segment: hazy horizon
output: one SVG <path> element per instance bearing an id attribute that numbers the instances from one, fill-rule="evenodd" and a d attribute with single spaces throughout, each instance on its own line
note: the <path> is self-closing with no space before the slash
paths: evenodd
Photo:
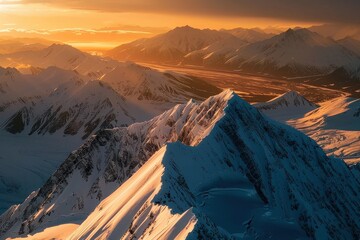
<path id="1" fill-rule="evenodd" d="M 121 44 L 133 41 L 140 38 L 148 38 L 167 31 L 179 26 L 189 25 L 195 28 L 226 29 L 231 29 L 240 27 L 245 28 L 276 29 L 283 30 L 296 27 L 308 27 L 326 24 L 335 28 L 352 26 L 356 27 L 360 21 L 355 10 L 358 3 L 354 1 L 344 4 L 334 1 L 330 3 L 322 1 L 312 2 L 307 0 L 301 4 L 282 1 L 271 2 L 258 0 L 253 2 L 228 0 L 221 2 L 215 0 L 211 1 L 175 1 L 168 3 L 162 0 L 157 0 L 150 2 L 139 0 L 130 2 L 105 0 L 100 3 L 93 1 L 63 1 L 59 2 L 47 0 L 0 0 L 0 37 L 16 37 L 43 38 L 48 40 L 62 42 L 84 50 L 102 49 L 109 49 Z M 346 15 L 338 9 L 347 9 Z"/>

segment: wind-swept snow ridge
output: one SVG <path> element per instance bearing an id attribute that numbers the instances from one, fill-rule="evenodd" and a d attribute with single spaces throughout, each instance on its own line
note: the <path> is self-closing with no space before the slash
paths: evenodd
<path id="1" fill-rule="evenodd" d="M 251 239 L 284 239 L 290 236 L 295 239 L 358 239 L 360 235 L 360 207 L 358 193 L 360 189 L 359 178 L 341 160 L 328 158 L 316 143 L 296 130 L 266 118 L 256 109 L 231 92 L 226 91 L 199 104 L 191 102 L 185 105 L 179 105 L 151 121 L 109 131 L 103 131 L 71 155 L 30 202 L 21 216 L 13 208 L 0 218 L 1 227 L 7 236 L 33 232 L 42 227 L 77 221 L 82 223 L 70 236 L 74 239 L 83 238 L 119 238 L 124 237 L 170 239 L 180 236 L 190 239 L 225 239 L 234 236 Z M 90 214 L 85 221 L 78 221 L 82 214 Z M 234 217 L 225 215 L 220 212 L 239 213 Z M 239 204 L 228 204 L 225 200 L 233 200 Z M 110 196 L 100 203 L 96 196 L 101 200 L 106 196 Z M 174 143 L 163 146 L 169 140 Z M 140 191 L 134 191 L 138 185 Z M 18 218 L 9 218 L 12 214 Z"/>
<path id="2" fill-rule="evenodd" d="M 95 136 L 91 138 L 79 149 L 69 156 L 42 188 L 23 213 L 21 218 L 28 219 L 27 223 L 22 224 L 21 232 L 31 232 L 46 220 L 55 221 L 60 214 L 70 216 L 68 222 L 73 217 L 85 218 L 84 212 L 90 213 L 100 200 L 112 193 L 117 187 L 127 179 L 155 152 L 163 146 L 166 142 L 179 140 L 190 145 L 195 145 L 210 132 L 213 125 L 222 115 L 228 99 L 232 96 L 232 91 L 226 91 L 215 97 L 211 97 L 199 105 L 191 100 L 186 104 L 178 105 L 159 116 L 147 122 L 134 124 L 126 128 L 119 128 L 101 131 Z M 8 223 L 15 221 L 7 219 L 2 222 L 5 226 L 0 227 L 4 232 L 11 227 Z M 15 231 L 19 232 L 20 226 L 14 226 Z M 23 222 L 18 220 L 17 224 Z"/>

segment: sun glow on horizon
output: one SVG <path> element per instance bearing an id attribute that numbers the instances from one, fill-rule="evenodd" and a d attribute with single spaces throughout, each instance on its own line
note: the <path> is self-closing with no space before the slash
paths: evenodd
<path id="1" fill-rule="evenodd" d="M 215 29 L 228 29 L 240 27 L 249 28 L 266 28 L 270 26 L 283 30 L 290 27 L 300 26 L 305 27 L 310 26 L 317 23 L 286 21 L 259 17 L 227 16 L 198 15 L 194 14 L 157 12 L 138 12 L 134 11 L 126 12 L 120 12 L 102 11 L 94 9 L 78 8 L 46 3 L 46 1 L 14 0 L 0 0 L 0 37 L 3 36 L 35 38 L 43 38 L 52 41 L 67 43 L 83 50 L 93 51 L 95 49 L 103 50 L 108 49 L 120 44 L 130 42 L 140 38 L 148 38 L 167 31 L 175 27 L 180 26 L 189 25 L 193 27 L 202 29 L 206 28 Z"/>

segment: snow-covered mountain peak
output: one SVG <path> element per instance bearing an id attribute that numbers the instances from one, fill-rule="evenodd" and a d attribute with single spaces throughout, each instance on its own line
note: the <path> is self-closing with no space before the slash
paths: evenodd
<path id="1" fill-rule="evenodd" d="M 182 31 L 185 32 L 194 31 L 198 31 L 199 29 L 194 28 L 188 25 L 184 25 L 186 26 L 181 26 L 174 28 L 176 29 L 170 30 L 173 31 L 178 32 Z"/>
<path id="2" fill-rule="evenodd" d="M 268 101 L 269 102 L 256 104 L 254 105 L 258 108 L 265 109 L 278 106 L 279 107 L 285 107 L 283 106 L 290 107 L 300 107 L 302 106 L 316 108 L 319 106 L 311 102 L 297 92 L 295 91 L 289 91 L 285 93 Z"/>
<path id="3" fill-rule="evenodd" d="M 343 66 L 351 73 L 355 73 L 360 65 L 360 60 L 358 56 L 345 48 L 333 40 L 322 36 L 306 29 L 291 30 L 292 29 L 266 40 L 247 45 L 239 49 L 236 55 L 227 61 L 228 64 L 246 71 L 265 71 L 271 74 L 286 76 L 301 76 L 312 75 L 322 73 L 328 73 Z"/>
<path id="4" fill-rule="evenodd" d="M 223 29 L 219 31 L 224 31 L 230 33 L 240 39 L 246 42 L 251 43 L 252 43 L 264 40 L 274 36 L 274 34 L 267 33 L 263 31 L 260 29 L 249 29 L 238 27 L 240 28 L 231 29 L 229 30 Z"/>
<path id="5" fill-rule="evenodd" d="M 264 103 L 258 103 L 253 105 L 262 112 L 269 116 L 278 120 L 288 120 L 289 117 L 293 118 L 302 116 L 307 113 L 319 107 L 317 104 L 311 102 L 297 92 L 295 91 L 289 91 Z"/>
<path id="6" fill-rule="evenodd" d="M 278 36 L 274 37 L 275 43 L 276 41 L 280 41 L 286 44 L 298 44 L 296 45 L 305 44 L 311 46 L 332 47 L 330 46 L 337 45 L 335 41 L 329 38 L 326 38 L 320 35 L 305 28 L 295 29 L 291 29 L 291 28 L 286 31 Z"/>
<path id="7" fill-rule="evenodd" d="M 122 95 L 134 99 L 142 101 L 167 102 L 178 103 L 182 103 L 190 98 L 201 99 L 203 94 L 203 93 L 194 91 L 192 86 L 194 81 L 190 78 L 170 71 L 162 72 L 130 62 L 126 62 L 116 66 L 115 68 L 101 77 L 101 81 L 106 82 Z M 205 90 L 204 92 L 210 91 L 214 94 L 218 93 L 220 90 L 205 82 L 201 81 L 197 81 L 197 84 L 202 84 L 202 88 Z"/>
<path id="8" fill-rule="evenodd" d="M 89 81 L 90 79 L 89 77 L 78 74 L 76 71 L 70 70 L 65 70 L 55 66 L 50 66 L 50 67 L 40 70 L 32 75 L 36 78 L 41 79 L 41 83 L 45 84 L 45 80 L 48 84 L 54 85 L 69 81 Z"/>
<path id="9" fill-rule="evenodd" d="M 251 239 L 270 237 L 275 239 L 296 238 L 300 239 L 313 238 L 336 239 L 339 234 L 346 239 L 359 239 L 360 214 L 357 194 L 360 190 L 359 180 L 341 160 L 328 158 L 314 142 L 296 130 L 263 117 L 257 110 L 229 90 L 198 104 L 191 102 L 177 106 L 152 120 L 127 127 L 101 131 L 69 156 L 44 186 L 22 205 L 8 210 L 0 219 L 1 234 L 5 237 L 31 233 L 53 225 L 76 222 L 81 224 L 70 235 L 70 239 L 115 238 L 128 238 L 173 239 L 177 237 L 193 239 L 231 239 L 231 234 L 247 236 Z"/>
<path id="10" fill-rule="evenodd" d="M 19 75 L 20 73 L 16 68 L 12 68 L 10 67 L 4 68 L 0 66 L 0 78 L 1 76 L 0 83 L 4 78 L 8 78 L 12 79 L 16 77 L 16 75 Z"/>
<path id="11" fill-rule="evenodd" d="M 199 50 L 215 42 L 226 38 L 233 37 L 230 33 L 207 29 L 196 29 L 188 26 L 175 28 L 166 33 L 147 39 L 142 39 L 126 44 L 124 44 L 109 51 L 108 55 L 120 60 L 147 61 L 159 61 L 179 63 L 184 56 L 192 51 Z"/>
<path id="12" fill-rule="evenodd" d="M 6 54 L 0 56 L 0 65 L 5 66 L 11 66 L 25 68 L 24 71 L 31 71 L 31 68 L 46 68 L 53 66 L 68 70 L 75 70 L 81 74 L 86 75 L 95 79 L 114 68 L 118 63 L 117 61 L 94 56 L 79 50 L 69 45 L 61 44 L 54 44 L 44 49 Z"/>
<path id="13" fill-rule="evenodd" d="M 46 55 L 48 55 L 52 54 L 57 55 L 61 55 L 74 56 L 78 55 L 80 56 L 84 56 L 85 54 L 79 50 L 69 45 L 65 44 L 59 44 L 55 43 L 50 46 L 44 51 L 46 57 Z"/>

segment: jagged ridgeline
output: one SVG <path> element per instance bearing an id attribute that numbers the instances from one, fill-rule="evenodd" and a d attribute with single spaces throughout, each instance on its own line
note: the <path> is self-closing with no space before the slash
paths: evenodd
<path id="1" fill-rule="evenodd" d="M 111 130 L 104 130 L 90 139 L 79 149 L 70 155 L 42 188 L 30 195 L 23 204 L 11 208 L 0 217 L 1 237 L 34 234 L 46 227 L 55 226 L 60 228 L 63 223 L 75 223 L 80 225 L 69 234 L 69 239 L 117 239 L 122 238 L 173 239 L 177 237 L 191 239 L 230 239 L 234 237 L 249 239 L 360 239 L 360 177 L 358 166 L 348 167 L 342 160 L 328 157 L 314 141 L 292 128 L 271 120 L 232 92 L 226 91 L 199 103 L 190 101 L 186 104 L 178 105 L 149 121 Z"/>
<path id="2" fill-rule="evenodd" d="M 60 134 L 65 135 L 77 135 L 85 139 L 99 129 L 110 128 L 117 126 L 127 126 L 133 123 L 150 119 L 179 103 L 183 103 L 190 99 L 203 100 L 212 95 L 217 94 L 222 90 L 201 80 L 172 72 L 162 72 L 132 63 L 120 63 L 113 60 L 105 60 L 85 53 L 66 45 L 53 45 L 45 49 L 38 51 L 33 51 L 32 54 L 17 56 L 20 60 L 46 67 L 33 74 L 24 74 L 13 68 L 0 68 L 0 114 L 1 118 L 0 127 L 13 134 L 24 133 L 30 135 Z M 50 67 L 54 64 L 65 68 Z M 39 58 L 43 59 L 41 65 L 37 62 Z M 95 71 L 98 67 L 99 71 L 96 75 L 91 70 Z M 71 56 L 77 60 L 69 62 Z M 88 65 L 97 63 L 94 67 Z"/>

